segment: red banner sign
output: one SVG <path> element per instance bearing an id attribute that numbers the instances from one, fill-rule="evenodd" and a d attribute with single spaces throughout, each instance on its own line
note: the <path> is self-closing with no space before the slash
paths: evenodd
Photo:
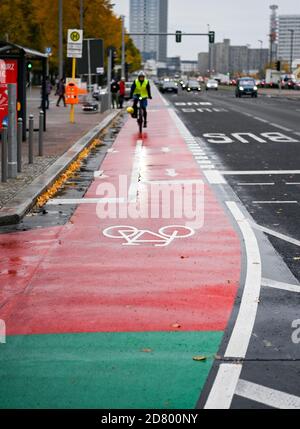
<path id="1" fill-rule="evenodd" d="M 0 58 L 0 131 L 2 128 L 2 123 L 8 123 L 8 84 L 12 83 L 13 84 L 17 84 L 18 78 L 18 61 L 13 59 L 9 59 L 1 60 Z"/>

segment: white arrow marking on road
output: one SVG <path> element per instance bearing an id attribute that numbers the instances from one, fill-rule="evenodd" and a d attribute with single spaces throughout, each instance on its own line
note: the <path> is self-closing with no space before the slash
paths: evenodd
<path id="1" fill-rule="evenodd" d="M 162 150 L 162 152 L 167 153 L 171 151 L 169 147 L 163 147 Z"/>
<path id="2" fill-rule="evenodd" d="M 104 171 L 102 170 L 98 171 L 95 171 L 94 174 L 94 178 L 105 179 L 103 178 L 107 178 L 110 176 L 104 175 Z"/>
<path id="3" fill-rule="evenodd" d="M 177 174 L 175 169 L 166 169 L 166 173 L 168 176 L 175 177 L 179 175 Z"/>

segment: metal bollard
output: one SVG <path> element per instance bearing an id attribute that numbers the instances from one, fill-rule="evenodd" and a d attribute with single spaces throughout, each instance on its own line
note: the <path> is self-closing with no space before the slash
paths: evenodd
<path id="1" fill-rule="evenodd" d="M 39 152 L 38 152 L 40 157 L 44 156 L 43 155 L 43 137 L 44 119 L 44 112 L 42 111 L 40 111 L 39 122 Z"/>
<path id="2" fill-rule="evenodd" d="M 8 174 L 8 129 L 6 124 L 2 124 L 2 148 L 1 153 L 2 151 L 1 162 L 1 173 L 2 179 L 1 177 L 2 182 L 7 182 Z"/>
<path id="3" fill-rule="evenodd" d="M 28 155 L 29 160 L 29 164 L 33 164 L 34 154 L 34 115 L 31 114 L 29 117 L 29 157 Z"/>
<path id="4" fill-rule="evenodd" d="M 19 173 L 22 172 L 22 142 L 23 126 L 23 122 L 22 118 L 20 118 L 18 119 L 17 128 L 17 169 Z"/>

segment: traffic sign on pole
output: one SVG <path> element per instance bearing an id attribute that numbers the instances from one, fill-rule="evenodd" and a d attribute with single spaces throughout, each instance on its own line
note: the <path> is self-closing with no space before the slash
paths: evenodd
<path id="1" fill-rule="evenodd" d="M 68 32 L 67 58 L 81 58 L 82 56 L 83 35 L 83 30 L 72 29 L 69 29 Z"/>

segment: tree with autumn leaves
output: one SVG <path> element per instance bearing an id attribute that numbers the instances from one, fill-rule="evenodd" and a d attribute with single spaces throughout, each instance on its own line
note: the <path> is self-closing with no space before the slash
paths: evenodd
<path id="1" fill-rule="evenodd" d="M 57 69 L 58 65 L 58 0 L 0 0 L 0 39 L 5 40 L 44 52 L 46 47 L 52 47 L 52 55 L 50 58 L 50 69 Z M 122 24 L 121 19 L 114 14 L 112 5 L 110 0 L 84 0 L 84 38 L 103 38 L 105 47 L 111 46 L 115 46 L 119 53 L 118 57 L 120 60 L 121 42 L 121 34 Z M 64 0 L 63 7 L 64 47 L 66 53 L 67 31 L 70 28 L 79 28 L 80 12 L 80 0 Z M 126 61 L 130 65 L 130 71 L 135 71 L 141 67 L 141 55 L 128 34 L 126 37 Z"/>

